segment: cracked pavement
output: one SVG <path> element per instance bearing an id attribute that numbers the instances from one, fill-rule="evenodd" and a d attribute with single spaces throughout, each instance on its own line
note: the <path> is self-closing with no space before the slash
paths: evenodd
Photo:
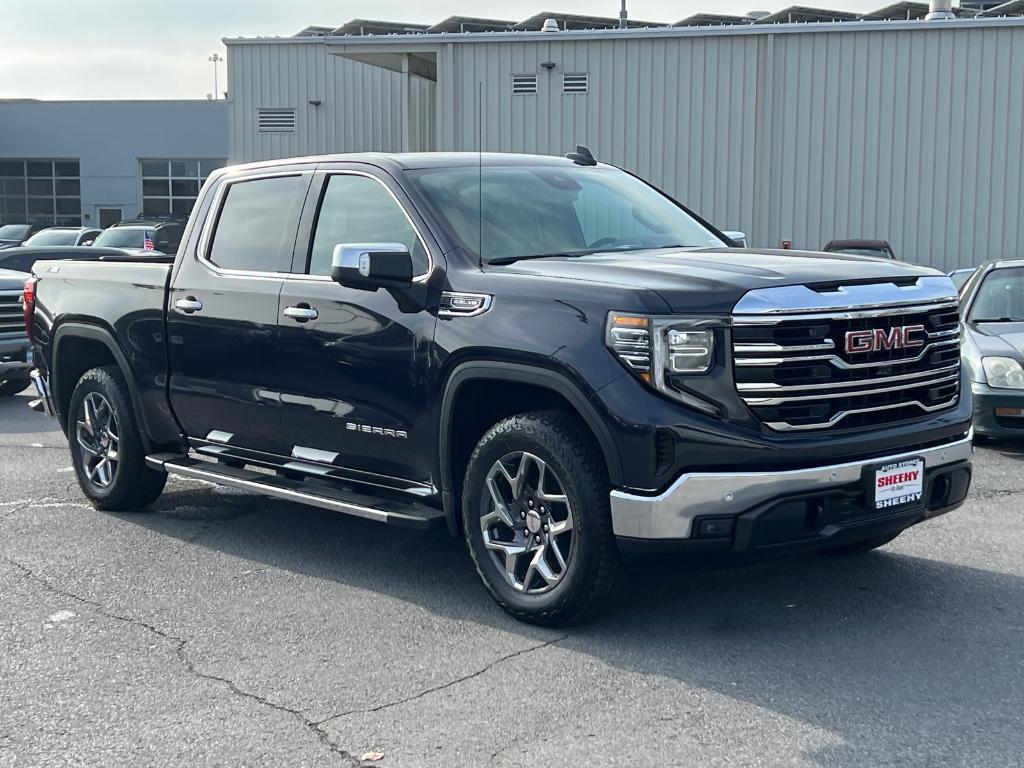
<path id="1" fill-rule="evenodd" d="M 444 533 L 418 534 L 193 482 L 173 480 L 153 511 L 140 514 L 101 514 L 87 505 L 76 487 L 63 437 L 48 418 L 28 411 L 24 394 L 0 405 L 0 766 L 357 766 L 364 752 L 384 752 L 380 766 L 776 766 L 1019 766 L 1024 745 L 1024 446 L 989 444 L 977 454 L 975 496 L 963 510 L 908 532 L 878 553 L 847 559 L 820 557 L 710 573 L 633 574 L 618 604 L 600 621 L 562 632 L 530 627 L 507 618 L 487 597 L 461 547 Z"/>

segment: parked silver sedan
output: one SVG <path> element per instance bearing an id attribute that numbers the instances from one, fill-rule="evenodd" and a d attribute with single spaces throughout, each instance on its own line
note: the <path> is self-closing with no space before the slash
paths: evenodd
<path id="1" fill-rule="evenodd" d="M 961 290 L 961 307 L 963 322 L 962 357 L 971 377 L 974 400 L 974 425 L 977 433 L 985 436 L 1024 437 L 1024 259 L 988 262 L 973 270 Z"/>

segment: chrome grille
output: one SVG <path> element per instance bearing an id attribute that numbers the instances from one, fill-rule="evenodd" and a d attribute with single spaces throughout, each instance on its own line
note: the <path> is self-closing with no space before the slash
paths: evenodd
<path id="1" fill-rule="evenodd" d="M 957 302 L 949 300 L 918 305 L 842 312 L 734 316 L 733 363 L 737 392 L 753 413 L 770 429 L 781 431 L 853 428 L 892 423 L 955 406 L 960 391 L 960 334 Z M 923 326 L 914 339 L 918 346 L 848 353 L 845 343 L 848 332 L 881 332 L 888 334 L 903 326 Z"/>
<path id="2" fill-rule="evenodd" d="M 22 304 L 22 291 L 0 291 L 0 335 L 25 334 L 24 315 Z"/>

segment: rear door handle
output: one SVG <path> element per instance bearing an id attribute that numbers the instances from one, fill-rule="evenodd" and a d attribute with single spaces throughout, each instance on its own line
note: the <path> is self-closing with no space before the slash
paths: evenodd
<path id="1" fill-rule="evenodd" d="M 293 319 L 300 323 L 304 323 L 312 320 L 316 320 L 319 315 L 318 310 L 304 303 L 299 305 L 286 307 L 283 311 L 282 315 Z"/>
<path id="2" fill-rule="evenodd" d="M 191 314 L 202 310 L 203 306 L 202 302 L 191 296 L 189 296 L 183 299 L 180 299 L 175 302 L 175 308 L 187 314 Z"/>

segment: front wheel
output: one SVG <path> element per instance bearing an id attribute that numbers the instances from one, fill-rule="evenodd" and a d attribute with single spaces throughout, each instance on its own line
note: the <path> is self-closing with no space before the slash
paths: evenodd
<path id="1" fill-rule="evenodd" d="M 583 425 L 568 413 L 551 411 L 515 415 L 496 424 L 480 440 L 469 462 L 462 500 L 464 536 L 481 578 L 497 603 L 514 617 L 537 624 L 556 625 L 575 622 L 606 602 L 618 583 L 621 566 L 611 524 L 609 504 L 610 485 L 603 459 Z"/>
<path id="2" fill-rule="evenodd" d="M 113 367 L 89 369 L 80 379 L 72 395 L 68 415 L 68 434 L 74 468 L 82 490 L 98 509 L 124 511 L 140 509 L 155 500 L 162 492 L 167 475 L 145 465 L 145 451 L 129 398 L 127 387 L 119 370 Z"/>

